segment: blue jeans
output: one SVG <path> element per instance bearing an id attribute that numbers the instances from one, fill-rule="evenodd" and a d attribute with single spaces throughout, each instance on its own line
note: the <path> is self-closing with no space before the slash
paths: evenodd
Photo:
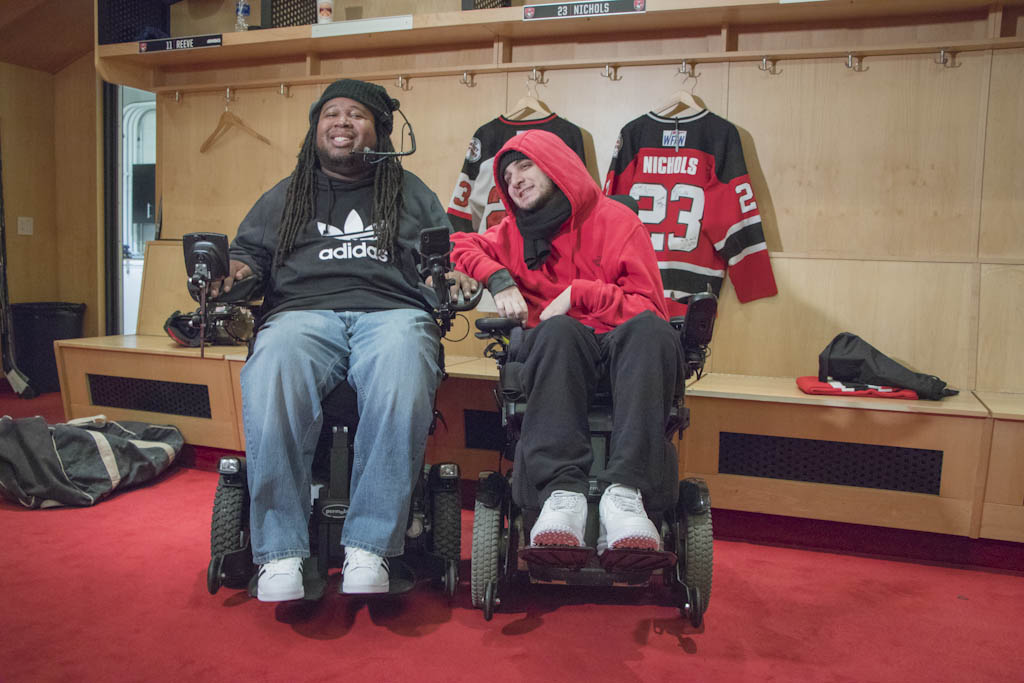
<path id="1" fill-rule="evenodd" d="M 423 310 L 399 309 L 379 312 L 288 311 L 272 315 L 258 333 L 253 353 L 242 369 L 241 377 L 250 505 L 250 523 L 254 562 L 260 565 L 274 559 L 309 556 L 308 520 L 310 515 L 311 464 L 323 421 L 321 400 L 346 378 L 358 394 L 360 421 L 354 443 L 350 509 L 343 529 L 342 544 L 367 550 L 386 557 L 402 554 L 412 491 L 422 468 L 425 446 L 433 414 L 434 396 L 442 374 L 438 364 L 439 331 L 431 316 Z"/>

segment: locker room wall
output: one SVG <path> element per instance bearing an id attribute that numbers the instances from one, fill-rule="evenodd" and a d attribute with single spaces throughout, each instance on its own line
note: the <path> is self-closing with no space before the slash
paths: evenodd
<path id="1" fill-rule="evenodd" d="M 838 331 L 852 330 L 895 358 L 967 390 L 1024 392 L 1024 362 L 1018 341 L 1024 332 L 1021 302 L 1024 298 L 1024 173 L 1015 162 L 1024 141 L 1024 97 L 1017 83 L 1024 68 L 1024 49 L 968 52 L 958 55 L 956 69 L 937 65 L 933 54 L 867 57 L 861 72 L 845 69 L 845 59 L 782 60 L 771 75 L 753 61 L 698 64 L 696 82 L 667 65 L 620 67 L 612 81 L 593 68 L 546 69 L 536 95 L 552 109 L 584 129 L 590 172 L 602 182 L 618 130 L 629 120 L 660 104 L 686 84 L 708 107 L 739 126 L 781 293 L 776 297 L 740 305 L 726 284 L 710 365 L 712 371 L 775 376 L 815 374 L 817 354 Z M 158 97 L 160 182 L 165 218 L 163 237 L 172 238 L 200 229 L 232 234 L 257 197 L 292 170 L 310 106 L 323 85 L 301 85 L 280 95 L 277 86 L 237 90 L 230 109 L 273 142 L 268 146 L 235 130 L 202 155 L 197 151 L 224 109 L 224 91 L 185 92 L 179 101 L 165 92 Z M 476 75 L 471 89 L 454 76 L 411 78 L 404 92 L 391 80 L 378 82 L 397 97 L 415 127 L 419 151 L 404 162 L 448 204 L 470 135 L 478 126 L 511 107 L 527 91 L 526 71 Z M 744 47 L 892 43 L 905 39 L 951 40 L 984 37 L 985 21 L 953 19 L 926 24 L 739 31 L 735 39 Z M 619 56 L 721 49 L 721 35 L 699 30 L 672 40 L 628 36 L 554 44 L 518 44 L 510 50 L 524 60 L 594 60 L 596 55 Z M 413 55 L 400 51 L 338 56 L 319 63 L 326 78 L 467 59 L 472 63 L 487 63 L 494 48 L 491 44 L 449 51 L 433 49 Z M 163 73 L 164 85 L 232 82 L 237 68 Z M 246 65 L 246 80 L 302 75 L 305 62 Z"/>

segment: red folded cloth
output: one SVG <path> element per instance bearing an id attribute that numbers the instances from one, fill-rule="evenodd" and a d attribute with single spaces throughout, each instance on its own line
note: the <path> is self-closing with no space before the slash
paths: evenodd
<path id="1" fill-rule="evenodd" d="M 821 395 L 864 396 L 885 398 L 908 399 L 919 399 L 917 393 L 913 390 L 896 387 L 863 384 L 851 382 L 844 382 L 833 380 L 822 382 L 815 376 L 805 376 L 796 378 L 797 385 L 803 393 Z"/>

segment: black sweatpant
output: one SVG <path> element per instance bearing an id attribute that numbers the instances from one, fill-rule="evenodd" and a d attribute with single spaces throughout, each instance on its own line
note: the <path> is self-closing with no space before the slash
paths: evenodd
<path id="1" fill-rule="evenodd" d="M 670 505 L 678 471 L 675 451 L 664 435 L 673 396 L 681 371 L 682 359 L 678 332 L 655 314 L 646 311 L 605 334 L 595 334 L 592 329 L 565 315 L 556 316 L 525 332 L 512 360 L 523 364 L 521 379 L 528 400 L 516 453 L 516 475 L 525 477 L 524 483 L 536 491 L 536 502 L 540 506 L 555 489 L 588 493 L 587 481 L 592 462 L 587 414 L 591 399 L 600 381 L 606 377 L 612 393 L 613 423 L 607 468 L 596 475 L 600 481 L 639 487 L 649 505 Z"/>

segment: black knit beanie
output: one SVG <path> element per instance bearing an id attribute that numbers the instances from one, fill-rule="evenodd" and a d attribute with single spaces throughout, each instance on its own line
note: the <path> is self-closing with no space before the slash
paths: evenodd
<path id="1" fill-rule="evenodd" d="M 508 150 L 498 158 L 498 170 L 495 182 L 507 196 L 508 192 L 508 187 L 504 177 L 505 171 L 510 164 L 516 161 L 530 158 L 525 154 L 518 150 Z"/>
<path id="2" fill-rule="evenodd" d="M 510 164 L 516 161 L 524 159 L 528 159 L 528 156 L 519 150 L 508 150 L 499 158 L 498 178 L 502 179 L 503 186 L 504 184 L 504 175 L 505 171 Z"/>
<path id="3" fill-rule="evenodd" d="M 383 132 L 386 136 L 390 136 L 393 128 L 393 111 L 399 108 L 399 100 L 390 97 L 384 87 L 372 83 L 349 79 L 343 79 L 334 82 L 327 87 L 317 101 L 311 106 L 309 116 L 310 124 L 316 126 L 322 107 L 327 101 L 339 97 L 344 97 L 354 100 L 367 107 L 373 113 L 376 129 Z"/>

